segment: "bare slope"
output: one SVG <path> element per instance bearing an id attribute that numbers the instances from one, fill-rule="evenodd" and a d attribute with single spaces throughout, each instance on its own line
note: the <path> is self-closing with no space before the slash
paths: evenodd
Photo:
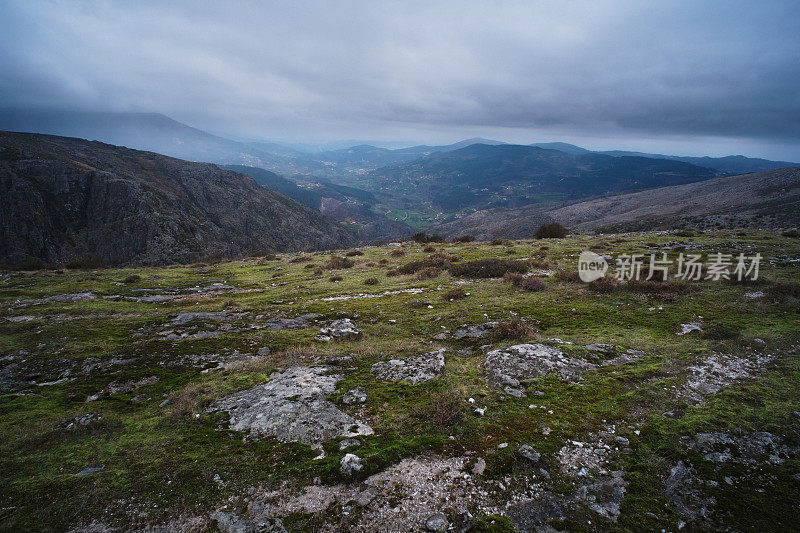
<path id="1" fill-rule="evenodd" d="M 483 210 L 433 229 L 447 237 L 470 233 L 479 239 L 531 237 L 538 226 L 547 221 L 555 220 L 576 231 L 662 229 L 692 225 L 703 226 L 768 227 L 772 228 L 797 225 L 800 221 L 800 168 L 787 168 L 765 172 L 716 178 L 705 181 L 659 188 L 585 201 L 553 209 L 541 205 L 515 209 L 501 209 Z"/>

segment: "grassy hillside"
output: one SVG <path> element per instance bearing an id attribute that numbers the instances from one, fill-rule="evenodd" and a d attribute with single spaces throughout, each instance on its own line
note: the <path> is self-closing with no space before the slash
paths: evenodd
<path id="1" fill-rule="evenodd" d="M 154 268 L 13 272 L 0 275 L 0 531 L 83 527 L 219 529 L 232 520 L 275 525 L 278 518 L 288 531 L 418 529 L 438 511 L 453 525 L 470 520 L 474 531 L 504 531 L 546 525 L 573 531 L 620 531 L 696 529 L 784 531 L 796 528 L 796 502 L 800 500 L 800 358 L 798 354 L 800 311 L 800 241 L 770 232 L 711 232 L 688 238 L 661 232 L 535 241 L 387 246 L 337 253 L 289 254 L 236 261 Z M 375 434 L 323 440 L 317 447 L 229 430 L 229 413 L 214 408 L 229 395 L 283 379 L 285 370 L 319 369 L 340 379 L 317 400 L 372 428 Z M 575 278 L 576 254 L 587 248 L 600 253 L 761 253 L 765 259 L 757 282 L 582 283 Z M 488 373 L 490 350 L 530 342 L 562 354 L 559 365 L 578 370 L 499 382 Z M 444 348 L 444 369 L 419 384 L 383 380 L 373 364 L 427 354 Z M 320 328 L 346 317 L 362 332 L 360 338 L 315 340 Z M 359 457 L 362 468 L 347 475 L 341 466 L 346 453 Z M 365 404 L 347 399 L 361 386 L 366 392 Z M 481 326 L 460 334 L 461 326 L 478 326 L 498 322 L 481 337 Z M 507 269 L 529 273 L 488 278 Z M 690 323 L 702 329 L 678 335 Z M 316 428 L 313 409 L 308 428 Z"/>

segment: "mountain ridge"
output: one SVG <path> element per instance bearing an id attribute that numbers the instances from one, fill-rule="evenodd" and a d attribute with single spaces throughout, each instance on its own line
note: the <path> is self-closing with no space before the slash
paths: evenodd
<path id="1" fill-rule="evenodd" d="M 341 248 L 356 242 L 353 234 L 330 219 L 274 191 L 260 186 L 250 177 L 206 163 L 194 163 L 154 153 L 74 138 L 28 133 L 0 132 L 0 206 L 0 263 L 12 265 L 33 261 L 62 265 L 72 261 L 87 261 L 94 264 L 113 265 L 188 263 L 210 257 L 238 257 L 273 252 Z"/>

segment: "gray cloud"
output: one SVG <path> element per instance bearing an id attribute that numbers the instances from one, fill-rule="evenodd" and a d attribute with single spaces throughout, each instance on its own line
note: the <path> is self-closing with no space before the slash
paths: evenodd
<path id="1" fill-rule="evenodd" d="M 619 147 L 643 147 L 642 141 L 705 146 L 711 149 L 748 148 L 800 158 L 800 38 L 796 29 L 800 6 L 796 1 L 673 1 L 661 3 L 625 1 L 555 2 L 219 2 L 19 2 L 0 3 L 0 98 L 6 106 L 53 106 L 111 110 L 158 111 L 202 128 L 268 138 L 379 137 L 413 138 L 450 137 L 490 131 L 516 139 L 543 140 L 548 134 L 567 139 L 613 139 Z"/>

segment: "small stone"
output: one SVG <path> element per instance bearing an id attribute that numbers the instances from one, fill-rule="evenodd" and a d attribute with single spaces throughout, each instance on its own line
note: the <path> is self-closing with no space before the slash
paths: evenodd
<path id="1" fill-rule="evenodd" d="M 531 446 L 527 444 L 523 444 L 518 451 L 519 455 L 526 459 L 527 459 L 534 463 L 538 462 L 542 455 Z"/>
<path id="2" fill-rule="evenodd" d="M 89 467 L 85 468 L 76 474 L 75 475 L 79 477 L 83 477 L 88 476 L 102 472 L 104 469 L 104 465 L 100 465 L 95 467 Z"/>
<path id="3" fill-rule="evenodd" d="M 348 453 L 341 459 L 340 464 L 340 472 L 345 475 L 350 476 L 360 471 L 363 467 L 363 463 L 361 458 L 354 454 Z"/>
<path id="4" fill-rule="evenodd" d="M 367 400 L 367 393 L 365 387 L 359 387 L 350 390 L 345 393 L 342 397 L 342 403 L 347 405 L 364 404 Z"/>
<path id="5" fill-rule="evenodd" d="M 508 443 L 506 442 L 504 442 L 499 444 L 496 446 L 500 449 L 506 448 L 508 445 Z"/>
<path id="6" fill-rule="evenodd" d="M 339 450 L 343 450 L 361 445 L 361 441 L 358 439 L 350 438 L 346 438 L 339 442 Z"/>
<path id="7" fill-rule="evenodd" d="M 551 427 L 545 426 L 542 429 L 542 434 L 545 436 L 549 435 L 552 431 Z"/>
<path id="8" fill-rule="evenodd" d="M 262 347 L 258 349 L 257 354 L 259 356 L 263 357 L 268 355 L 272 352 L 271 351 L 269 347 Z"/>
<path id="9" fill-rule="evenodd" d="M 169 399 L 166 399 L 159 403 L 159 408 L 163 408 L 167 406 L 171 403 Z"/>
<path id="10" fill-rule="evenodd" d="M 616 442 L 624 446 L 628 446 L 629 444 L 629 439 L 626 438 L 621 436 L 615 436 L 614 439 Z"/>
<path id="11" fill-rule="evenodd" d="M 509 386 L 505 386 L 503 390 L 509 395 L 514 397 L 521 398 L 525 397 L 525 391 L 522 389 Z"/>
<path id="12" fill-rule="evenodd" d="M 475 475 L 482 475 L 484 472 L 486 467 L 486 463 L 484 459 L 479 456 L 476 460 L 474 465 L 471 471 Z"/>
<path id="13" fill-rule="evenodd" d="M 474 409 L 474 413 L 478 415 L 479 416 L 483 416 L 485 415 L 486 407 L 481 408 L 479 407 Z"/>
<path id="14" fill-rule="evenodd" d="M 449 523 L 446 517 L 443 513 L 439 512 L 434 514 L 427 519 L 425 525 L 426 531 L 437 532 L 445 531 L 448 527 Z"/>
<path id="15" fill-rule="evenodd" d="M 593 343 L 584 346 L 585 349 L 591 352 L 609 355 L 615 353 L 615 346 L 611 344 L 597 343 Z"/>
<path id="16" fill-rule="evenodd" d="M 354 500 L 359 506 L 364 507 L 368 505 L 375 499 L 378 494 L 378 490 L 374 487 L 369 487 L 357 495 Z"/>

